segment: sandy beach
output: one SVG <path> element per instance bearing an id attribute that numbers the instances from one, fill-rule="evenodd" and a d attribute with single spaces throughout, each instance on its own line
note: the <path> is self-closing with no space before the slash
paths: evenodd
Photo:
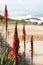
<path id="1" fill-rule="evenodd" d="M 33 61 L 35 65 L 43 65 L 43 26 L 30 25 L 26 25 L 25 27 L 26 31 L 26 58 L 29 62 L 29 59 L 31 59 L 29 49 L 30 51 L 30 43 L 31 35 L 33 35 L 33 39 L 34 47 L 34 56 Z M 15 25 L 8 25 L 8 29 L 10 34 L 9 35 L 7 39 L 7 41 L 11 47 L 12 47 L 14 35 L 14 29 Z M 18 27 L 18 35 L 20 43 L 20 47 L 19 52 L 22 53 L 23 53 L 24 49 L 23 51 L 24 47 L 24 45 L 22 39 L 21 40 L 22 36 L 22 31 L 23 25 L 18 25 L 17 29 Z M 0 26 L 0 31 L 4 37 L 5 39 L 6 35 L 5 37 L 6 33 L 5 28 L 6 27 Z"/>
<path id="2" fill-rule="evenodd" d="M 35 25 L 27 25 L 25 26 L 26 34 L 26 40 L 30 40 L 31 36 L 32 34 L 33 36 L 34 41 L 35 40 L 39 40 L 43 41 L 43 26 Z M 8 25 L 8 29 L 10 34 L 9 35 L 9 40 L 11 36 L 12 38 L 14 34 L 14 31 L 15 25 Z M 22 33 L 23 25 L 18 25 L 18 36 L 20 39 L 21 40 Z M 0 27 L 0 33 L 1 31 L 4 35 L 6 34 L 5 27 L 1 26 Z M 4 32 L 2 32 L 2 31 L 3 31 Z"/>

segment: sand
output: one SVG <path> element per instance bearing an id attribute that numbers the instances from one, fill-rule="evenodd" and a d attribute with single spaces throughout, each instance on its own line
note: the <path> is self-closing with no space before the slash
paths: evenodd
<path id="1" fill-rule="evenodd" d="M 34 40 L 33 44 L 34 42 L 34 57 L 33 62 L 37 65 L 43 65 L 43 26 L 30 25 L 26 25 L 25 27 L 26 31 L 26 58 L 29 62 L 29 59 L 31 59 L 30 55 L 31 55 L 29 51 L 30 49 L 30 43 L 31 35 L 33 35 L 33 40 Z M 13 46 L 13 42 L 14 34 L 14 27 L 16 27 L 12 25 L 8 25 L 8 29 L 10 34 L 9 35 L 7 39 L 7 41 L 11 47 Z M 24 47 L 23 44 L 24 46 L 22 39 L 21 40 L 22 36 L 22 31 L 23 25 L 18 25 L 18 35 L 20 43 L 20 48 L 19 52 L 22 53 L 23 53 L 24 49 L 23 51 Z M 6 35 L 5 27 L 1 26 L 0 27 L 0 31 L 4 37 L 5 39 Z"/>
<path id="2" fill-rule="evenodd" d="M 43 26 L 33 25 L 27 25 L 25 26 L 26 34 L 26 40 L 30 40 L 32 35 L 33 35 L 33 39 L 36 40 L 43 40 Z M 9 35 L 9 39 L 11 37 L 13 37 L 14 33 L 14 29 L 15 25 L 8 25 L 8 29 L 10 33 Z M 23 25 L 18 25 L 18 36 L 21 41 L 22 33 Z M 6 27 L 0 26 L 0 31 L 3 35 L 4 34 L 5 37 L 5 31 L 6 33 L 5 28 Z"/>

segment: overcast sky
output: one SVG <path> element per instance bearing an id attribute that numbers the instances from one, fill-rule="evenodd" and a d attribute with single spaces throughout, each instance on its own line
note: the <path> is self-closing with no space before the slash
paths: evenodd
<path id="1" fill-rule="evenodd" d="M 10 14 L 14 13 L 15 14 L 27 14 L 36 13 L 37 15 L 38 11 L 40 13 L 41 12 L 42 14 L 43 10 L 43 0 L 0 0 L 0 11 L 3 11 L 4 9 L 5 4 L 7 4 L 8 9 L 9 13 Z"/>

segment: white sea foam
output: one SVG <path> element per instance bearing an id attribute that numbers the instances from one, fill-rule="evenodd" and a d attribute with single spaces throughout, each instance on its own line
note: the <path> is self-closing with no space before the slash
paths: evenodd
<path id="1" fill-rule="evenodd" d="M 41 20 L 39 20 L 35 19 L 37 20 L 33 19 L 30 19 L 30 22 L 38 22 L 40 24 L 42 21 L 43 23 L 43 17 L 39 17 L 28 15 L 24 16 L 9 16 L 9 18 L 16 20 L 20 20 L 24 19 L 24 20 L 34 17 L 32 18 L 37 18 Z"/>
<path id="2" fill-rule="evenodd" d="M 8 17 L 12 19 L 19 20 L 29 18 L 31 18 L 31 15 L 26 15 L 28 16 L 10 16 Z"/>

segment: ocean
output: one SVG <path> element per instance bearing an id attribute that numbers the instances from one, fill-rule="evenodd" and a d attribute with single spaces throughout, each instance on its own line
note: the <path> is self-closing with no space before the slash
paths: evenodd
<path id="1" fill-rule="evenodd" d="M 34 16 L 28 15 L 24 15 L 26 16 L 9 16 L 10 19 L 19 20 L 25 19 L 24 20 L 28 19 L 28 21 L 33 22 L 38 22 L 40 25 L 42 21 L 43 23 L 43 17 Z M 32 18 L 33 18 L 33 19 L 32 20 Z M 29 21 L 29 19 L 30 19 L 30 20 Z M 38 19 L 40 20 L 37 20 Z"/>

